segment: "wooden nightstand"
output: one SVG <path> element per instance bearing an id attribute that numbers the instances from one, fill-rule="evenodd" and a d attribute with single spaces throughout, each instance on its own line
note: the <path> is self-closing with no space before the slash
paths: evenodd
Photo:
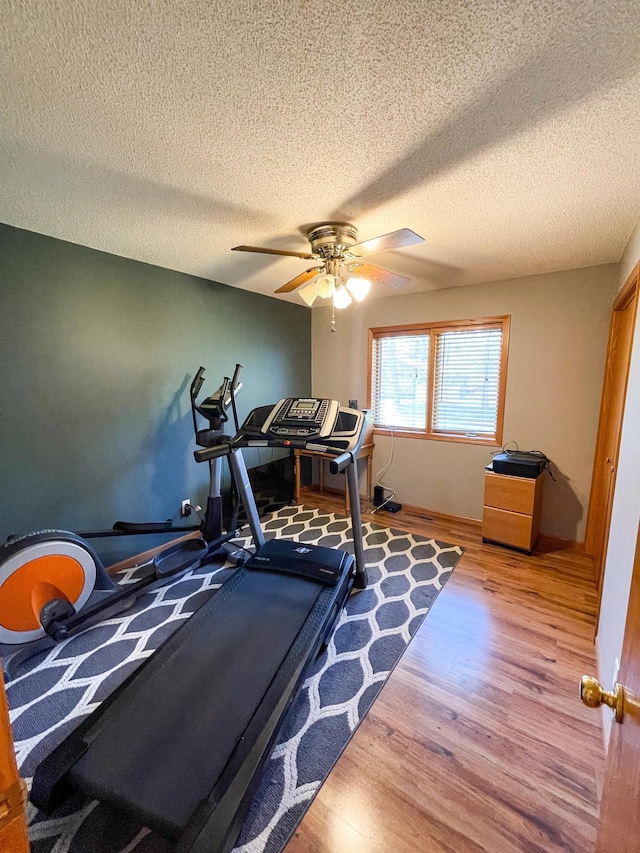
<path id="1" fill-rule="evenodd" d="M 483 541 L 490 541 L 510 546 L 530 553 L 538 537 L 540 511 L 544 471 L 535 479 L 498 474 L 486 470 L 482 530 Z"/>

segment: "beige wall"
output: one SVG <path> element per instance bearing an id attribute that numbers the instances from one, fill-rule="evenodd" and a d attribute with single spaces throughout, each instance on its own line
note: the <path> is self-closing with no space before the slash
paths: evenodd
<path id="1" fill-rule="evenodd" d="M 620 661 L 640 513 L 640 312 L 638 312 L 633 346 L 623 424 L 606 563 L 597 641 L 600 678 L 608 690 L 616 679 L 616 659 Z M 620 262 L 619 287 L 623 286 L 631 272 L 640 259 L 640 220 L 636 225 Z M 605 739 L 608 740 L 612 721 L 611 714 L 607 712 L 603 715 Z"/>
<path id="2" fill-rule="evenodd" d="M 558 480 L 554 483 L 547 479 L 543 503 L 542 532 L 567 539 L 583 540 L 593 461 L 610 311 L 617 284 L 617 264 L 367 301 L 337 313 L 337 332 L 330 332 L 330 308 L 323 307 L 312 311 L 312 394 L 342 400 L 357 399 L 361 408 L 366 404 L 368 327 L 428 321 L 464 319 L 508 314 L 512 317 L 504 429 L 504 440 L 516 440 L 521 450 L 542 450 L 551 458 Z M 478 519 L 482 517 L 483 469 L 495 448 L 442 441 L 396 438 L 393 463 L 383 481 L 396 491 L 398 501 L 437 511 Z M 389 459 L 391 440 L 386 436 L 376 436 L 375 472 Z"/>

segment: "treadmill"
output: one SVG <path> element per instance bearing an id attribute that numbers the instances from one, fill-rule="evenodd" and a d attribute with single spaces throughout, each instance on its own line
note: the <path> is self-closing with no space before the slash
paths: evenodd
<path id="1" fill-rule="evenodd" d="M 365 589 L 366 583 L 356 462 L 366 422 L 362 411 L 341 408 L 337 401 L 311 398 L 289 398 L 251 411 L 235 438 L 222 437 L 217 444 L 194 452 L 199 463 L 227 456 L 257 547 L 255 554 L 180 628 L 38 766 L 33 779 L 30 801 L 48 815 L 79 791 L 133 817 L 171 842 L 173 853 L 229 853 L 238 837 L 263 766 L 270 756 L 288 709 L 299 692 L 308 668 L 328 640 L 352 588 Z M 243 447 L 301 447 L 328 454 L 333 473 L 346 472 L 349 488 L 354 553 L 286 540 L 265 541 L 242 454 Z"/>

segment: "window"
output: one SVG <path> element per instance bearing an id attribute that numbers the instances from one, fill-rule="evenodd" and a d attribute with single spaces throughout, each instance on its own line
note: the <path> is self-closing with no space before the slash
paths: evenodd
<path id="1" fill-rule="evenodd" d="M 493 444 L 501 444 L 509 331 L 509 316 L 487 319 L 401 326 L 370 329 L 370 406 L 373 410 L 376 431 L 392 430 L 400 435 Z"/>

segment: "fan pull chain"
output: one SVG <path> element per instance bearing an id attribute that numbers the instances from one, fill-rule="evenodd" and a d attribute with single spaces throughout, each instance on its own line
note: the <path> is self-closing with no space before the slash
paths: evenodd
<path id="1" fill-rule="evenodd" d="M 336 332 L 335 308 L 335 306 L 334 305 L 332 308 L 331 328 L 331 332 Z"/>

